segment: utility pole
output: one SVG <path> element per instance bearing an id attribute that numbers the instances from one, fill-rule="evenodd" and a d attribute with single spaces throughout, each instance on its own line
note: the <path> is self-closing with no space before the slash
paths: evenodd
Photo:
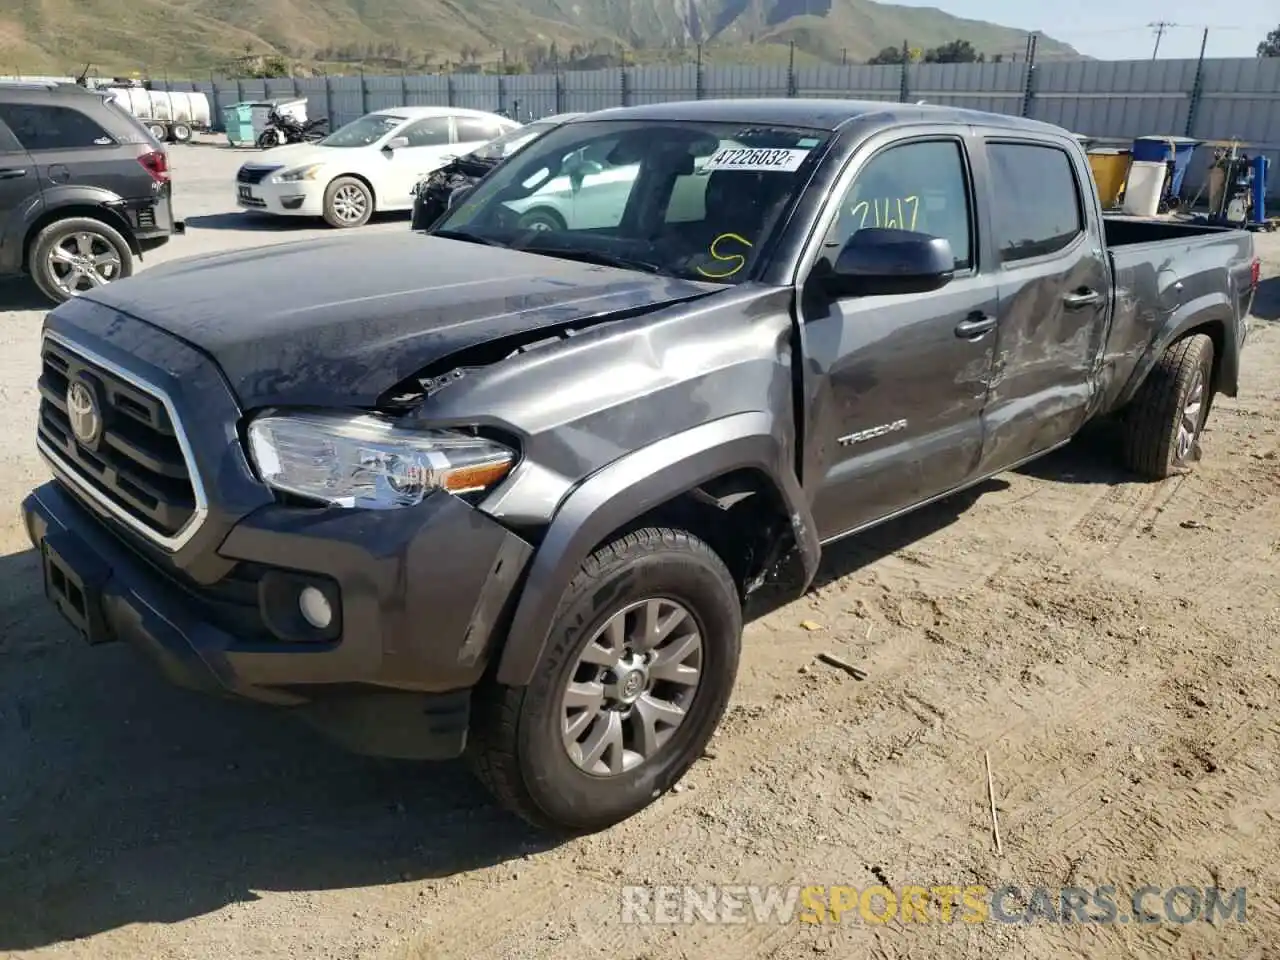
<path id="1" fill-rule="evenodd" d="M 1155 31 L 1155 42 L 1152 56 L 1152 60 L 1156 60 L 1163 35 L 1171 28 L 1178 24 L 1164 21 L 1157 21 L 1147 25 Z"/>

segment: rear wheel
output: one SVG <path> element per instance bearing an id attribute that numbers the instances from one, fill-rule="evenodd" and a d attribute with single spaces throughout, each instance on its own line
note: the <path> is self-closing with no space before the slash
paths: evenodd
<path id="1" fill-rule="evenodd" d="M 172 125 L 171 130 L 172 139 L 178 143 L 189 143 L 193 138 L 193 133 L 192 129 L 188 124 L 179 122 Z"/>
<path id="2" fill-rule="evenodd" d="M 620 538 L 589 556 L 565 593 L 532 681 L 524 688 L 488 687 L 479 692 L 469 753 L 474 771 L 504 806 L 539 828 L 566 833 L 585 833 L 604 829 L 641 811 L 676 783 L 701 754 L 724 712 L 737 673 L 742 625 L 741 601 L 734 581 L 721 559 L 704 542 L 681 530 L 649 527 Z"/>
<path id="3" fill-rule="evenodd" d="M 1195 334 L 1177 341 L 1169 347 L 1152 370 L 1125 412 L 1123 456 L 1127 467 L 1147 478 L 1157 480 L 1187 471 L 1200 456 L 1200 438 L 1209 410 L 1212 393 L 1213 342 L 1207 335 Z"/>
<path id="4" fill-rule="evenodd" d="M 127 241 L 118 231 L 100 220 L 78 217 L 54 222 L 41 230 L 32 241 L 28 258 L 28 267 L 33 280 L 44 295 L 59 304 L 86 291 L 129 276 L 134 272 L 132 254 Z"/>

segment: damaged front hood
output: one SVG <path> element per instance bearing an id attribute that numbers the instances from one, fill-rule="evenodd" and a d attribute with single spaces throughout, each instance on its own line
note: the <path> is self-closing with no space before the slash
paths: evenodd
<path id="1" fill-rule="evenodd" d="M 410 233 L 336 237 L 260 248 L 167 264 L 83 294 L 89 299 L 163 329 L 205 352 L 220 365 L 245 410 L 265 406 L 371 406 L 386 390 L 457 351 L 501 338 L 687 299 L 721 288 L 717 286 Z"/>

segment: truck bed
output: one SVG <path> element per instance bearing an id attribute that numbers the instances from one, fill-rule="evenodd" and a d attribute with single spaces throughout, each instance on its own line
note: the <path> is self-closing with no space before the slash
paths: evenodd
<path id="1" fill-rule="evenodd" d="M 1177 240 L 1188 240 L 1196 237 L 1236 232 L 1233 228 L 1171 220 L 1153 219 L 1114 215 L 1102 217 L 1107 245 L 1111 248 L 1140 244 Z"/>
<path id="2" fill-rule="evenodd" d="M 1113 267 L 1115 292 L 1112 322 L 1103 362 L 1114 371 L 1102 406 L 1113 410 L 1142 357 L 1153 349 L 1163 330 L 1180 311 L 1204 311 L 1219 302 L 1224 315 L 1238 317 L 1247 313 L 1253 252 L 1252 235 L 1243 230 L 1185 222 L 1104 216 L 1104 229 Z M 1219 343 L 1229 367 L 1226 373 L 1233 385 L 1239 344 Z"/>

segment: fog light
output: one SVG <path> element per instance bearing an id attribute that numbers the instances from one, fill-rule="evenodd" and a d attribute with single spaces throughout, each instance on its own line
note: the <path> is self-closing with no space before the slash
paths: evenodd
<path id="1" fill-rule="evenodd" d="M 331 604 L 322 591 L 312 586 L 307 586 L 300 591 L 298 601 L 299 609 L 303 617 L 310 625 L 318 630 L 326 630 L 333 621 L 333 612 Z"/>

